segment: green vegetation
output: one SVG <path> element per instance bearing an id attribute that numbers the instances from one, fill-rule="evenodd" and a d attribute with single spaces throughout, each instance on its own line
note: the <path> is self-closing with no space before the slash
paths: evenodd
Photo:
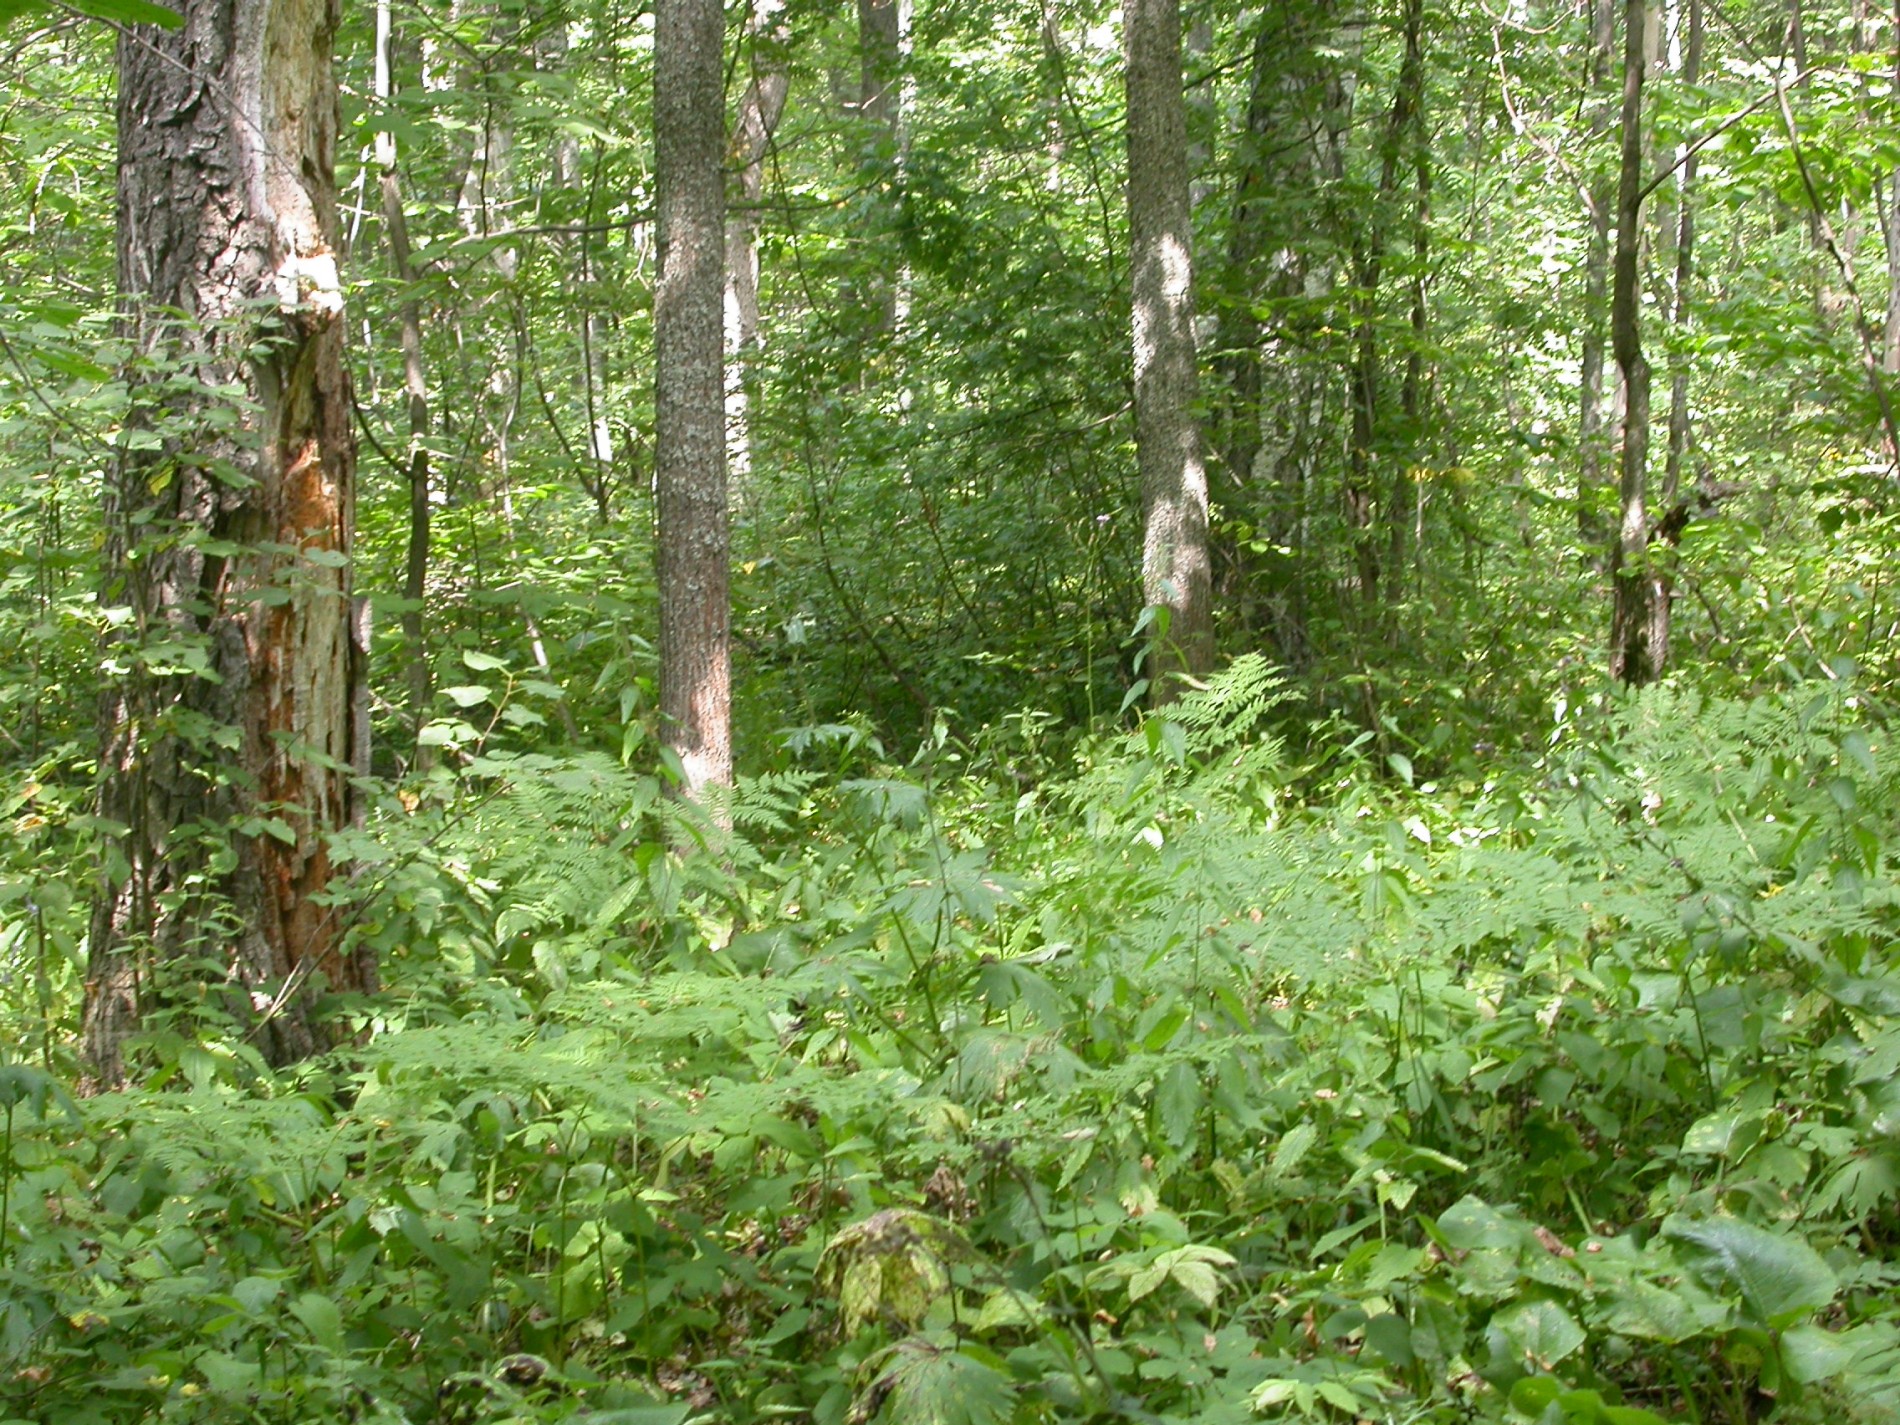
<path id="1" fill-rule="evenodd" d="M 148 0 L 0 1 L 0 1424 L 1191 1425 L 1880 1425 L 1900 1418 L 1900 603 L 1892 382 L 1900 373 L 1895 33 L 1859 2 L 1187 5 L 1181 175 L 1190 174 L 1196 395 L 1173 404 L 1205 452 L 1212 671 L 1169 642 L 1175 611 L 1144 591 L 1119 11 L 1091 0 L 748 3 L 727 16 L 727 255 L 753 244 L 760 280 L 731 423 L 731 785 L 688 798 L 659 693 L 653 17 L 617 0 L 412 0 L 346 8 L 336 39 L 338 254 L 357 449 L 355 522 L 331 547 L 251 536 L 259 412 L 319 358 L 288 360 L 295 302 L 151 322 L 114 251 L 114 22 L 156 42 Z M 374 733 L 358 764 L 241 727 L 245 637 L 310 592 L 367 606 L 367 645 L 341 652 Z M 297 905 L 363 983 L 342 987 L 295 954 L 266 993 L 233 948 L 257 927 L 233 870 L 259 847 L 335 872 Z M 1631 500 L 1610 327 L 1618 153 L 1649 163 L 1623 299 L 1654 365 L 1652 452 Z M 332 821 L 261 793 L 246 756 L 283 753 L 349 782 Z M 1663 22 L 1632 133 L 1619 133 L 1618 14 Z M 87 1038 L 105 965 L 131 983 L 137 1011 L 110 1073 Z M 1607 651 L 1618 580 L 1666 629 L 1613 678 Z M 268 1031 L 304 997 L 333 1047 L 289 1053 Z M 155 562 L 193 571 L 157 609 L 128 592 Z"/>
<path id="2" fill-rule="evenodd" d="M 35 1012 L 61 1008 L 73 916 L 13 859 L 7 884 L 11 962 L 44 971 L 10 1006 L 25 1054 L 0 1077 L 4 1346 L 16 1419 L 870 1420 L 1300 1419 L 1609 1421 L 1888 1418 L 1900 1404 L 1900 1313 L 1894 1289 L 1900 986 L 1892 971 L 1896 778 L 1865 694 L 1818 682 L 1742 701 L 1658 688 L 1598 718 L 1560 710 L 1544 750 L 1494 780 L 1386 781 L 1338 736 L 1296 756 L 1266 730 L 1285 692 L 1251 659 L 1135 731 L 1062 744 L 1030 717 L 967 740 L 942 727 L 906 766 L 849 728 L 815 729 L 739 791 L 722 852 L 680 851 L 683 812 L 611 758 L 485 749 L 449 796 L 379 819 L 350 918 L 384 954 L 386 996 L 357 1008 L 361 1049 L 275 1074 L 204 1005 L 152 1030 L 146 1088 L 75 1101 Z M 72 835 L 49 823 L 16 849 Z"/>

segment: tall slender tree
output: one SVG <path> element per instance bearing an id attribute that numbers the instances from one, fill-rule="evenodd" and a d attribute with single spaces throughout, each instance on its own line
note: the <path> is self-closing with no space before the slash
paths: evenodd
<path id="1" fill-rule="evenodd" d="M 421 303 L 413 289 L 416 276 L 399 174 L 397 140 L 393 127 L 386 125 L 376 133 L 375 146 L 383 219 L 392 273 L 403 290 L 398 306 L 408 429 L 407 470 L 409 520 L 405 552 L 401 626 L 406 647 L 408 711 L 413 731 L 419 733 L 426 718 L 430 693 L 430 668 L 424 636 L 425 600 L 431 537 L 429 399 L 423 356 Z M 374 81 L 376 99 L 387 106 L 394 95 L 391 60 L 392 16 L 390 0 L 377 0 Z"/>
<path id="2" fill-rule="evenodd" d="M 1586 159 L 1589 176 L 1582 189 L 1590 225 L 1584 265 L 1584 293 L 1580 345 L 1577 518 L 1578 534 L 1586 548 L 1599 544 L 1605 530 L 1601 514 L 1607 443 L 1603 415 L 1603 386 L 1614 193 L 1613 170 L 1597 151 L 1610 130 L 1616 107 L 1614 84 L 1615 0 L 1590 0 L 1591 56 L 1586 103 L 1590 117 L 1585 129 L 1590 151 Z"/>
<path id="3" fill-rule="evenodd" d="M 758 208 L 763 198 L 767 155 L 789 92 L 789 77 L 779 50 L 786 38 L 782 0 L 755 0 L 747 25 L 747 40 L 754 70 L 741 98 L 734 136 L 735 157 L 739 166 L 739 204 L 727 219 L 725 289 L 726 390 L 729 474 L 742 510 L 748 500 L 751 468 L 750 404 L 748 368 L 760 340 L 761 322 L 759 289 Z"/>
<path id="4" fill-rule="evenodd" d="M 118 828 L 92 907 L 83 1048 L 101 1084 L 125 1076 L 125 1040 L 165 1006 L 210 995 L 271 1061 L 289 1061 L 333 1042 L 313 992 L 373 989 L 373 960 L 348 946 L 330 896 L 337 876 L 330 837 L 356 816 L 351 773 L 368 755 L 362 629 L 353 611 L 350 569 L 355 463 L 336 245 L 334 167 L 337 109 L 331 59 L 337 0 L 185 0 L 179 30 L 127 27 L 119 45 L 118 273 L 134 361 L 135 417 L 106 489 L 103 604 L 117 629 L 106 661 L 115 672 L 102 706 L 101 814 Z"/>
<path id="5" fill-rule="evenodd" d="M 661 708 L 664 744 L 680 759 L 684 795 L 697 800 L 731 781 L 729 560 L 723 334 L 725 239 L 723 51 L 724 13 L 720 0 L 659 0 L 656 7 L 654 94 L 659 274 L 655 297 L 656 457 Z"/>
<path id="6" fill-rule="evenodd" d="M 1649 551 L 1651 525 L 1647 503 L 1651 405 L 1651 368 L 1643 349 L 1640 310 L 1644 188 L 1647 150 L 1644 127 L 1644 96 L 1654 18 L 1650 0 L 1626 0 L 1619 174 L 1610 325 L 1611 347 L 1624 384 L 1619 491 L 1620 519 L 1609 550 L 1614 599 L 1608 664 L 1612 677 L 1628 685 L 1652 683 L 1662 673 L 1666 647 L 1667 590 L 1657 588 Z"/>
<path id="7" fill-rule="evenodd" d="M 1124 15 L 1135 423 L 1144 524 L 1143 593 L 1147 606 L 1168 610 L 1168 629 L 1148 670 L 1153 698 L 1171 697 L 1172 673 L 1201 674 L 1211 668 L 1214 652 L 1208 536 L 1208 494 L 1200 428 L 1194 328 L 1190 181 L 1181 62 L 1179 0 L 1127 0 Z"/>

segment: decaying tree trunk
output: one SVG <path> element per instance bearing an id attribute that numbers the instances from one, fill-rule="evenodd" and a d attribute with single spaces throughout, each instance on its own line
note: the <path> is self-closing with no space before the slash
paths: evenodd
<path id="1" fill-rule="evenodd" d="M 350 574 L 355 456 L 335 248 L 335 90 L 330 61 L 337 0 L 185 0 L 179 31 L 130 30 L 120 39 L 118 257 L 136 412 L 106 486 L 103 606 L 116 629 L 106 656 L 114 672 L 102 705 L 101 816 L 117 828 L 93 902 L 83 1048 L 100 1085 L 124 1079 L 126 1039 L 170 1007 L 223 1015 L 271 1061 L 286 1062 L 334 1043 L 335 1029 L 319 1015 L 316 992 L 373 990 L 376 970 L 368 952 L 348 946 L 336 906 L 325 902 L 339 877 L 328 837 L 355 819 L 351 774 L 368 756 L 362 628 L 354 611 Z"/>
<path id="2" fill-rule="evenodd" d="M 1124 7 L 1129 167 L 1128 171 L 1136 437 L 1144 521 L 1143 590 L 1146 605 L 1168 610 L 1168 628 L 1147 671 L 1154 700 L 1165 701 L 1173 695 L 1173 673 L 1205 674 L 1214 657 L 1208 531 L 1208 492 L 1201 442 L 1193 317 L 1192 240 L 1178 0 L 1130 0 Z"/>
<path id="3" fill-rule="evenodd" d="M 665 745 L 680 759 L 684 795 L 696 801 L 731 782 L 729 560 L 724 382 L 725 134 L 722 60 L 724 12 L 719 0 L 660 0 L 656 10 L 654 111 L 659 267 L 654 308 L 658 541 L 660 700 Z"/>

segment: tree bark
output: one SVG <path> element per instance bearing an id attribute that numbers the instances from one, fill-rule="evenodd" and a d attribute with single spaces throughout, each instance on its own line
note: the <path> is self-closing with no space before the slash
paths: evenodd
<path id="1" fill-rule="evenodd" d="M 660 679 L 664 745 L 679 758 L 683 795 L 698 801 L 731 782 L 729 595 L 729 553 L 724 402 L 723 317 L 725 237 L 723 51 L 723 10 L 720 0 L 657 0 L 654 97 L 659 271 L 655 297 L 656 425 Z"/>
<path id="2" fill-rule="evenodd" d="M 1610 330 L 1612 351 L 1624 381 L 1619 498 L 1621 511 L 1617 537 L 1609 549 L 1614 601 L 1609 656 L 1611 677 L 1631 686 L 1647 684 L 1661 675 L 1666 660 L 1667 590 L 1657 591 L 1648 551 L 1650 526 L 1646 499 L 1651 389 L 1651 370 L 1642 347 L 1640 316 L 1641 216 L 1645 162 L 1643 104 L 1651 14 L 1649 0 L 1626 0 L 1620 171 Z"/>
<path id="3" fill-rule="evenodd" d="M 1143 587 L 1147 606 L 1168 610 L 1167 627 L 1147 670 L 1153 701 L 1164 702 L 1174 696 L 1175 673 L 1204 674 L 1212 667 L 1214 648 L 1207 534 L 1209 497 L 1201 447 L 1193 313 L 1192 238 L 1178 0 L 1129 0 L 1124 7 L 1135 422 L 1144 524 Z"/>
<path id="4" fill-rule="evenodd" d="M 431 672 L 425 642 L 425 594 L 431 535 L 429 435 L 430 409 L 422 346 L 421 305 L 414 291 L 415 274 L 399 179 L 397 143 L 394 132 L 386 127 L 376 134 L 375 155 L 380 177 L 381 203 L 392 271 L 403 290 L 399 303 L 400 344 L 403 360 L 409 441 L 407 452 L 408 516 L 401 622 L 408 661 L 407 674 L 408 711 L 413 735 L 419 733 L 427 717 L 431 685 Z M 393 95 L 390 58 L 391 14 L 389 0 L 379 0 L 376 10 L 375 94 L 385 106 Z"/>
<path id="5" fill-rule="evenodd" d="M 1882 335 L 1882 368 L 1888 375 L 1900 375 L 1900 166 L 1896 166 L 1889 175 L 1883 230 L 1888 287 L 1888 296 Z M 1900 3 L 1895 3 L 1894 14 L 1892 96 L 1900 101 Z"/>
<path id="6" fill-rule="evenodd" d="M 128 29 L 120 38 L 118 258 L 137 414 L 106 487 L 103 603 L 116 627 L 106 655 L 114 676 L 102 702 L 101 816 L 126 830 L 110 846 L 92 909 L 82 1048 L 99 1085 L 124 1081 L 126 1040 L 167 1006 L 219 1011 L 272 1062 L 287 1062 L 333 1044 L 337 1031 L 317 1010 L 317 991 L 373 991 L 376 967 L 367 951 L 347 944 L 335 906 L 324 903 L 338 876 L 328 838 L 356 818 L 351 774 L 368 760 L 362 629 L 350 582 L 355 456 L 337 266 L 334 161 L 337 113 L 330 49 L 339 14 L 335 0 L 185 0 L 181 30 Z"/>
<path id="7" fill-rule="evenodd" d="M 747 25 L 754 70 L 740 103 L 733 144 L 739 168 L 739 205 L 726 222 L 725 321 L 727 444 L 730 482 L 742 513 L 748 506 L 751 482 L 750 395 L 747 383 L 751 359 L 760 342 L 761 320 L 759 292 L 758 209 L 764 194 L 765 161 L 788 95 L 789 78 L 777 51 L 787 34 L 775 17 L 782 9 L 782 0 L 757 0 Z"/>
<path id="8" fill-rule="evenodd" d="M 1671 322 L 1676 331 L 1680 351 L 1690 323 L 1690 296 L 1694 275 L 1695 214 L 1693 192 L 1698 169 L 1698 153 L 1688 151 L 1679 158 L 1677 173 L 1677 207 L 1675 215 L 1675 264 L 1671 296 Z M 1680 496 L 1683 466 L 1687 456 L 1691 430 L 1689 366 L 1686 356 L 1678 355 L 1672 373 L 1667 455 L 1661 505 L 1665 512 L 1674 508 Z M 1686 0 L 1679 72 L 1685 86 L 1699 83 L 1703 38 L 1702 0 Z"/>
<path id="9" fill-rule="evenodd" d="M 1348 376 L 1351 410 L 1346 497 L 1348 517 L 1354 529 L 1355 563 L 1362 606 L 1374 619 L 1384 615 L 1379 603 L 1381 569 L 1374 524 L 1380 513 L 1373 485 L 1377 453 L 1387 434 L 1381 429 L 1380 394 L 1382 360 L 1379 345 L 1379 294 L 1388 249 L 1389 213 L 1397 199 L 1403 159 L 1424 111 L 1423 0 L 1407 0 L 1404 23 L 1405 49 L 1381 146 L 1380 178 L 1368 231 L 1355 235 L 1354 353 Z M 1402 546 L 1396 497 L 1384 512 L 1393 547 Z M 1393 491 L 1402 489 L 1403 469 Z"/>
<path id="10" fill-rule="evenodd" d="M 1603 417 L 1603 384 L 1614 188 L 1607 178 L 1607 165 L 1598 166 L 1593 150 L 1609 131 L 1614 105 L 1611 88 L 1615 34 L 1615 0 L 1591 0 L 1591 64 L 1587 100 L 1591 116 L 1587 131 L 1592 151 L 1591 170 L 1604 176 L 1593 177 L 1586 190 L 1590 233 L 1585 257 L 1579 393 L 1577 525 L 1579 538 L 1586 550 L 1599 544 L 1605 533 L 1598 509 L 1604 485 L 1604 463 L 1608 450 Z"/>
<path id="11" fill-rule="evenodd" d="M 900 83 L 899 79 L 904 41 L 904 16 L 901 0 L 858 0 L 860 79 L 857 114 L 874 126 L 867 141 L 877 146 L 867 165 L 870 171 L 879 175 L 886 202 L 894 207 L 887 220 L 894 222 L 898 179 L 901 175 L 904 141 Z M 900 322 L 902 272 L 884 271 L 871 278 L 868 293 L 872 307 L 874 330 L 881 335 L 895 334 Z"/>
<path id="12" fill-rule="evenodd" d="M 1325 291 L 1334 280 L 1330 258 L 1310 256 L 1336 247 L 1334 234 L 1308 216 L 1311 204 L 1290 204 L 1284 196 L 1339 182 L 1344 170 L 1341 137 L 1348 129 L 1353 93 L 1353 61 L 1364 33 L 1361 19 L 1338 17 L 1335 0 L 1304 6 L 1281 4 L 1262 11 L 1252 51 L 1245 130 L 1238 144 L 1233 210 L 1221 274 L 1212 287 L 1217 297 L 1215 442 L 1224 476 L 1222 500 L 1248 533 L 1221 548 L 1220 594 L 1245 627 L 1267 624 L 1280 661 L 1294 669 L 1310 661 L 1308 527 L 1320 451 L 1335 443 L 1328 426 L 1336 371 L 1332 364 L 1301 357 L 1298 342 L 1269 336 L 1261 308 Z"/>

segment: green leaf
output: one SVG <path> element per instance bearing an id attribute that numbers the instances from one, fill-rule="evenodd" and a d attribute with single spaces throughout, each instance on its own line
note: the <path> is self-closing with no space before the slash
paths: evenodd
<path id="1" fill-rule="evenodd" d="M 462 663 L 473 671 L 482 672 L 505 670 L 508 666 L 507 661 L 497 656 L 476 650 L 464 649 L 461 655 Z"/>
<path id="2" fill-rule="evenodd" d="M 343 1348 L 341 1312 L 333 1300 L 312 1291 L 302 1295 L 290 1305 L 289 1311 L 309 1332 L 317 1344 L 333 1352 L 340 1352 Z"/>
<path id="3" fill-rule="evenodd" d="M 889 1362 L 870 1394 L 885 1393 L 884 1404 L 876 1419 L 906 1425 L 1001 1425 L 1015 1414 L 1015 1394 L 1009 1379 L 994 1367 L 966 1351 L 942 1348 L 919 1337 L 901 1341 L 890 1353 Z"/>
<path id="4" fill-rule="evenodd" d="M 1501 1332 L 1523 1363 L 1546 1370 L 1581 1347 L 1587 1337 L 1584 1330 L 1564 1308 L 1551 1300 L 1534 1300 L 1525 1302 L 1499 1313 L 1492 1321 L 1493 1328 Z"/>
<path id="5" fill-rule="evenodd" d="M 1317 1393 L 1321 1398 L 1341 1411 L 1356 1415 L 1362 1403 L 1358 1396 L 1342 1383 L 1332 1380 L 1321 1380 L 1315 1387 Z"/>
<path id="6" fill-rule="evenodd" d="M 1870 744 L 1865 734 L 1857 730 L 1851 730 L 1842 737 L 1840 748 L 1844 760 L 1850 761 L 1870 781 L 1875 779 L 1877 770 Z"/>
<path id="7" fill-rule="evenodd" d="M 1607 1329 L 1619 1335 L 1671 1343 L 1688 1339 L 1699 1331 L 1699 1323 L 1693 1310 L 1676 1293 L 1649 1282 L 1637 1280 L 1623 1283 L 1616 1288 L 1603 1322 Z"/>
<path id="8" fill-rule="evenodd" d="M 443 688 L 443 693 L 453 701 L 458 707 L 465 708 L 473 707 L 489 700 L 492 696 L 491 689 L 478 685 L 459 685 Z"/>
<path id="9" fill-rule="evenodd" d="M 1790 1326 L 1831 1303 L 1839 1285 L 1833 1273 L 1817 1253 L 1802 1240 L 1774 1233 L 1734 1218 L 1721 1217 L 1695 1221 L 1673 1217 L 1664 1222 L 1663 1235 L 1677 1244 L 1688 1265 L 1707 1285 L 1732 1289 L 1756 1318 L 1773 1329 Z"/>
<path id="10" fill-rule="evenodd" d="M 1526 1415 L 1539 1416 L 1557 1400 L 1563 1389 L 1562 1383 L 1552 1376 L 1528 1376 L 1518 1381 L 1510 1388 L 1509 1401 L 1512 1409 Z"/>
<path id="11" fill-rule="evenodd" d="M 1521 1235 L 1518 1226 L 1488 1204 L 1475 1197 L 1467 1196 L 1445 1211 L 1436 1223 L 1446 1243 L 1457 1250 L 1468 1251 L 1480 1248 L 1511 1248 L 1517 1245 Z"/>
<path id="12" fill-rule="evenodd" d="M 247 1276 L 233 1284 L 230 1295 L 248 1315 L 258 1316 L 281 1292 L 281 1282 L 260 1276 Z"/>
<path id="13" fill-rule="evenodd" d="M 1412 1341 L 1412 1326 L 1403 1316 L 1388 1312 L 1371 1317 L 1364 1326 L 1364 1338 L 1366 1347 L 1388 1363 L 1402 1369 L 1411 1366 L 1415 1359 Z"/>
<path id="14" fill-rule="evenodd" d="M 131 25 L 152 24 L 167 30 L 177 30 L 183 26 L 183 17 L 179 13 L 146 0 L 73 0 L 73 8 L 90 17 L 111 23 Z"/>
<path id="15" fill-rule="evenodd" d="M 45 8 L 39 0 L 0 0 L 0 26 L 6 25 L 20 16 Z"/>
<path id="16" fill-rule="evenodd" d="M 1811 1384 L 1836 1377 L 1846 1370 L 1858 1353 L 1857 1347 L 1837 1334 L 1811 1324 L 1801 1324 L 1790 1328 L 1781 1336 L 1780 1345 L 1783 1363 L 1788 1375 L 1800 1384 Z"/>
<path id="17" fill-rule="evenodd" d="M 1317 1138 L 1317 1128 L 1309 1121 L 1304 1121 L 1287 1132 L 1276 1146 L 1269 1162 L 1268 1172 L 1275 1177 L 1283 1177 L 1293 1171 Z"/>
<path id="18" fill-rule="evenodd" d="M 1169 1066 L 1155 1092 L 1155 1106 L 1164 1138 L 1176 1149 L 1183 1147 L 1194 1135 L 1204 1101 L 1200 1075 L 1196 1066 L 1187 1060 L 1178 1060 Z"/>

